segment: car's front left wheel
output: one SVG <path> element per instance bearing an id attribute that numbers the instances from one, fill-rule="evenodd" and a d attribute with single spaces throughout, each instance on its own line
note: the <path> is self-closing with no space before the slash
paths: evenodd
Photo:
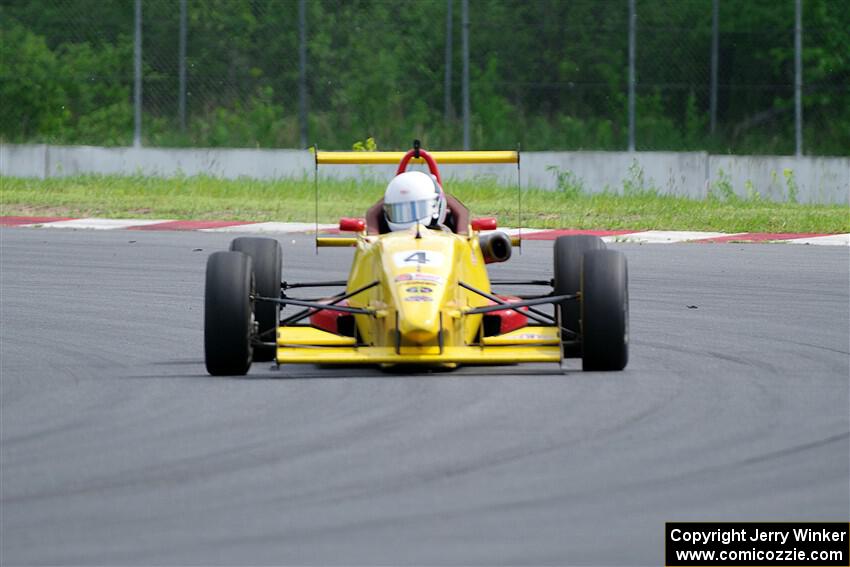
<path id="1" fill-rule="evenodd" d="M 230 247 L 231 251 L 241 252 L 251 257 L 252 262 L 256 294 L 261 297 L 279 299 L 281 295 L 282 252 L 279 242 L 272 238 L 248 237 L 240 237 L 233 240 Z M 266 301 L 256 301 L 254 305 L 255 318 L 258 326 L 257 340 L 262 343 L 276 343 L 276 330 L 280 319 L 280 304 Z M 253 360 L 260 362 L 274 361 L 276 357 L 276 346 L 265 344 L 256 344 L 254 348 Z"/>
<path id="2" fill-rule="evenodd" d="M 208 372 L 213 375 L 245 375 L 250 368 L 253 358 L 252 340 L 254 332 L 254 319 L 252 307 L 253 280 L 252 259 L 242 252 L 223 251 L 213 253 L 208 258 L 206 272 L 204 338 L 205 362 Z"/>

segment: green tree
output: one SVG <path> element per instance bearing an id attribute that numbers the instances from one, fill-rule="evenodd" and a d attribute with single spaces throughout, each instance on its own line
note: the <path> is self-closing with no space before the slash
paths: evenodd
<path id="1" fill-rule="evenodd" d="M 68 96 L 61 83 L 55 79 L 61 67 L 54 53 L 48 49 L 45 40 L 13 21 L 4 18 L 0 30 L 0 100 L 3 108 L 0 126 L 4 138 L 15 141 L 28 139 L 36 135 L 49 139 L 60 135 L 70 119 L 70 112 L 67 107 Z"/>

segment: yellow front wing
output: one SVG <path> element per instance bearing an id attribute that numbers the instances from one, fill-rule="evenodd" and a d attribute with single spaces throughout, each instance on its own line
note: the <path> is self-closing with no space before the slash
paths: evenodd
<path id="1" fill-rule="evenodd" d="M 561 362 L 561 351 L 558 343 L 557 330 L 553 327 L 528 327 L 502 335 L 485 338 L 483 346 L 445 346 L 441 353 L 439 347 L 401 347 L 397 353 L 395 346 L 354 346 L 354 338 L 344 337 L 310 327 L 283 327 L 278 329 L 277 347 L 277 362 L 281 364 L 309 363 L 320 364 L 438 364 L 449 363 L 472 364 L 501 364 L 527 362 Z"/>
<path id="2" fill-rule="evenodd" d="M 293 347 L 277 347 L 277 362 L 281 364 L 309 363 L 320 364 L 435 364 L 450 363 L 473 364 L 499 364 L 529 362 L 560 362 L 560 348 L 556 346 L 467 347 L 445 347 L 443 354 L 436 352 L 427 352 L 435 349 L 422 349 L 425 353 L 417 353 L 413 348 L 402 348 L 399 355 L 393 347 L 319 347 L 315 348 Z"/>

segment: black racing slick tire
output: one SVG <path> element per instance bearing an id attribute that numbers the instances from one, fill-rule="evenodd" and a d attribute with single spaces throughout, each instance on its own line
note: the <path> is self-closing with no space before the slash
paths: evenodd
<path id="1" fill-rule="evenodd" d="M 253 352 L 252 345 L 253 323 L 251 295 L 252 291 L 252 261 L 250 257 L 240 252 L 221 251 L 211 254 L 207 261 L 205 295 L 204 345 L 206 369 L 212 376 L 245 375 L 252 365 Z"/>
<path id="2" fill-rule="evenodd" d="M 598 236 L 588 235 L 569 235 L 557 237 L 554 244 L 554 295 L 574 295 L 579 292 L 581 284 L 581 270 L 583 254 L 588 251 L 606 249 L 606 245 Z M 561 316 L 561 326 L 577 334 L 573 335 L 562 331 L 561 335 L 564 342 L 563 351 L 565 358 L 577 358 L 581 356 L 581 345 L 575 342 L 580 331 L 580 309 L 579 302 L 575 300 L 566 300 L 559 304 Z"/>
<path id="3" fill-rule="evenodd" d="M 241 252 L 251 257 L 253 266 L 255 291 L 258 296 L 278 299 L 281 295 L 282 250 L 278 241 L 272 238 L 238 237 L 231 242 L 230 250 Z M 262 342 L 276 342 L 276 331 L 280 318 L 280 304 L 270 302 L 256 301 L 254 305 L 254 314 L 258 327 L 258 339 Z M 263 362 L 275 360 L 276 356 L 276 346 L 254 345 L 254 361 Z"/>
<path id="4" fill-rule="evenodd" d="M 621 252 L 610 250 L 593 250 L 584 254 L 582 273 L 581 294 L 582 366 L 585 371 L 618 371 L 624 369 L 628 361 L 629 307 L 628 300 L 628 275 L 626 258 Z"/>

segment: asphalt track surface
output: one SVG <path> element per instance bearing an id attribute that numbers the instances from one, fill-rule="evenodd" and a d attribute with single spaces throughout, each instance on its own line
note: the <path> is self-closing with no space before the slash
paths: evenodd
<path id="1" fill-rule="evenodd" d="M 101 232 L 9 228 L 0 230 L 0 564 L 359 564 L 663 565 L 663 522 L 673 520 L 847 520 L 850 507 L 848 249 L 841 247 L 724 244 L 620 245 L 630 261 L 631 361 L 624 373 L 582 373 L 575 364 L 563 375 L 550 365 L 460 369 L 456 372 L 411 375 L 382 373 L 378 370 L 256 365 L 245 378 L 210 378 L 202 363 L 203 279 L 207 254 L 226 247 L 232 235 L 195 233 Z M 316 257 L 309 236 L 283 238 L 286 280 L 346 277 L 351 251 L 329 248 Z M 529 242 L 521 255 L 492 270 L 496 277 L 549 278 L 552 242 Z"/>

